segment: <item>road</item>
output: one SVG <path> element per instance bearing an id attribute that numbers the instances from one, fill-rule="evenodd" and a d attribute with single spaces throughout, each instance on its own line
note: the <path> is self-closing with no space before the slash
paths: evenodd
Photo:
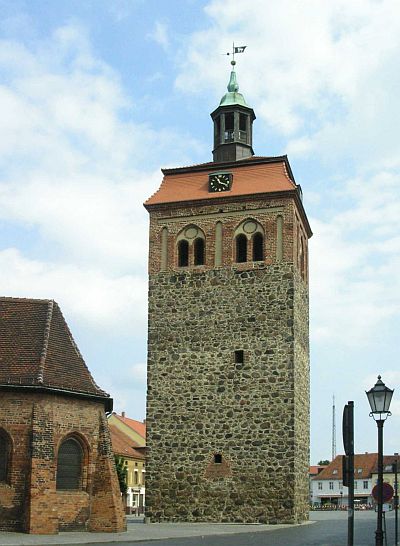
<path id="1" fill-rule="evenodd" d="M 166 539 L 153 541 L 154 546 L 347 546 L 347 512 L 311 512 L 310 517 L 315 523 L 288 528 L 262 532 L 249 532 L 245 534 Z M 371 511 L 361 512 L 355 514 L 354 546 L 374 546 L 375 542 L 376 514 Z M 394 516 L 391 512 L 387 517 L 387 546 L 394 546 Z M 150 541 L 133 542 L 121 542 L 112 544 L 119 544 L 137 546 L 149 546 Z M 99 543 L 93 546 L 105 546 Z"/>

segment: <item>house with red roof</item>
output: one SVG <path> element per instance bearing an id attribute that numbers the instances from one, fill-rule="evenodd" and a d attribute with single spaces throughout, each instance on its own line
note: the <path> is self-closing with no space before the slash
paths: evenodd
<path id="1" fill-rule="evenodd" d="M 126 502 L 126 512 L 140 515 L 144 513 L 145 503 L 145 476 L 146 470 L 145 465 L 146 449 L 145 445 L 146 437 L 146 423 L 126 417 L 125 412 L 120 415 L 113 412 L 108 419 L 112 442 L 113 451 L 115 455 L 123 458 L 127 469 L 127 484 L 128 488 Z"/>
<path id="2" fill-rule="evenodd" d="M 337 455 L 334 460 L 311 480 L 311 503 L 318 506 L 329 505 L 340 507 L 348 505 L 348 488 L 343 484 L 342 455 Z M 356 503 L 366 505 L 374 503 L 371 494 L 373 486 L 373 471 L 377 463 L 377 453 L 354 454 L 354 498 Z"/>

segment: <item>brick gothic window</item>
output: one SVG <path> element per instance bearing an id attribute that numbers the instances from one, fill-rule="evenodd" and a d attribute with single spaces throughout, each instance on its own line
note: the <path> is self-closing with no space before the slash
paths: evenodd
<path id="1" fill-rule="evenodd" d="M 82 485 L 82 471 L 83 453 L 82 448 L 79 442 L 73 438 L 69 438 L 60 445 L 57 463 L 57 479 L 56 488 L 63 490 L 72 490 L 81 489 Z"/>
<path id="2" fill-rule="evenodd" d="M 9 461 L 9 442 L 6 436 L 0 432 L 0 482 L 4 482 L 7 481 L 7 473 Z"/>
<path id="3" fill-rule="evenodd" d="M 181 267 L 187 267 L 189 264 L 189 244 L 187 240 L 180 240 L 178 244 L 178 266 Z"/>
<path id="4" fill-rule="evenodd" d="M 264 250 L 263 248 L 264 244 L 264 239 L 262 234 L 258 232 L 254 235 L 253 240 L 253 261 L 263 261 L 264 259 Z"/>
<path id="5" fill-rule="evenodd" d="M 205 261 L 205 243 L 204 239 L 200 238 L 196 238 L 194 242 L 194 265 L 204 265 Z"/>
<path id="6" fill-rule="evenodd" d="M 247 261 L 247 237 L 243 234 L 239 234 L 236 238 L 236 262 L 238 263 L 242 263 Z"/>

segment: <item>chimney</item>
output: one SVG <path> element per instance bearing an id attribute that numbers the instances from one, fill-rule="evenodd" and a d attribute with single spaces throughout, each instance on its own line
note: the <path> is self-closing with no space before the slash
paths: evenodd
<path id="1" fill-rule="evenodd" d="M 125 417 L 125 411 L 123 411 L 122 413 L 121 411 L 121 415 L 124 419 Z"/>

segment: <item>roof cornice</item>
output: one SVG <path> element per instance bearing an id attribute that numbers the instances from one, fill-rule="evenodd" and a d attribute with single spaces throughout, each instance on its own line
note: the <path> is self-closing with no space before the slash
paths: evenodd
<path id="1" fill-rule="evenodd" d="M 225 162 L 209 162 L 191 166 L 172 168 L 162 168 L 161 171 L 166 176 L 176 174 L 182 174 L 194 172 L 215 171 L 231 168 L 235 168 L 247 167 L 250 165 L 254 165 L 276 163 L 284 162 L 289 176 L 294 183 L 295 181 L 288 159 L 287 155 L 271 157 L 261 157 L 254 156 L 241 160 Z"/>
<path id="2" fill-rule="evenodd" d="M 89 393 L 76 391 L 53 387 L 49 387 L 42 385 L 24 385 L 4 384 L 0 384 L 0 391 L 12 391 L 25 392 L 44 393 L 84 399 L 101 402 L 104 406 L 106 412 L 112 412 L 113 406 L 113 399 L 107 395 L 105 396 L 97 395 Z"/>

